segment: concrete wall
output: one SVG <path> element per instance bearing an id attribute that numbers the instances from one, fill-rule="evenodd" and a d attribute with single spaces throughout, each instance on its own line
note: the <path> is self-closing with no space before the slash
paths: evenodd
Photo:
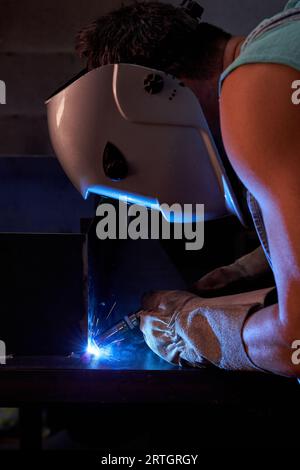
<path id="1" fill-rule="evenodd" d="M 38 0 L 1 0 L 0 7 L 0 79 L 6 81 L 7 93 L 7 106 L 0 106 L 0 154 L 16 154 L 20 155 L 35 154 L 41 155 L 51 153 L 46 124 L 44 101 L 57 87 L 80 70 L 81 65 L 74 53 L 74 36 L 81 27 L 99 15 L 103 14 L 113 7 L 117 7 L 121 4 L 120 0 L 111 1 L 89 0 L 84 1 L 68 0 L 47 0 L 42 2 Z"/>
<path id="2" fill-rule="evenodd" d="M 56 159 L 51 157 L 4 157 L 0 158 L 0 232 L 49 233 L 80 233 L 80 219 L 93 217 L 95 204 L 93 198 L 84 201 L 65 175 Z"/>

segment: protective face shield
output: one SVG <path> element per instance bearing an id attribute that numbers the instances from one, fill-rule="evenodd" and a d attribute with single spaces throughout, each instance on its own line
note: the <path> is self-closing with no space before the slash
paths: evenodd
<path id="1" fill-rule="evenodd" d="M 46 103 L 50 136 L 56 155 L 69 178 L 85 198 L 92 193 L 116 199 L 126 198 L 128 202 L 159 209 L 161 204 L 181 204 L 205 204 L 205 220 L 216 219 L 234 212 L 241 219 L 241 213 L 198 100 L 192 91 L 175 78 L 162 72 L 134 65 L 120 64 L 104 66 L 86 73 L 50 98 Z M 185 223 L 195 219 L 193 213 L 185 212 Z M 170 221 L 172 213 L 164 208 L 162 212 L 165 218 Z"/>

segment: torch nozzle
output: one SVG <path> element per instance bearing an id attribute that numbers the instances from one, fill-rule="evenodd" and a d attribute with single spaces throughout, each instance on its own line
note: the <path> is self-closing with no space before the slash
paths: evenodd
<path id="1" fill-rule="evenodd" d="M 125 316 L 122 320 L 106 331 L 93 338 L 94 341 L 99 348 L 103 346 L 111 343 L 117 339 L 123 339 L 127 332 L 131 331 L 139 327 L 139 311 L 129 316 Z"/>

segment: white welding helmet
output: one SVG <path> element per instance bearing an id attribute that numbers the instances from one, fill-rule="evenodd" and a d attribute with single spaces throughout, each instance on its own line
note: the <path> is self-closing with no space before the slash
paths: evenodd
<path id="1" fill-rule="evenodd" d="M 46 102 L 50 135 L 54 150 L 64 170 L 72 182 L 85 198 L 92 193 L 116 199 L 127 198 L 128 202 L 156 208 L 163 204 L 171 205 L 176 204 L 205 204 L 205 220 L 216 219 L 234 212 L 241 220 L 241 213 L 199 102 L 192 91 L 175 78 L 162 72 L 130 64 L 119 64 L 100 67 L 81 76 L 56 93 Z M 164 209 L 162 214 L 170 221 L 170 213 Z"/>

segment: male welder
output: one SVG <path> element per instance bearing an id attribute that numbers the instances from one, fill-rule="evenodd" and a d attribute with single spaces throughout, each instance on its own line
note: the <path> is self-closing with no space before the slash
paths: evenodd
<path id="1" fill-rule="evenodd" d="M 127 63 L 156 69 L 175 76 L 197 96 L 215 141 L 220 145 L 224 144 L 228 158 L 237 175 L 248 191 L 248 203 L 265 255 L 260 250 L 231 266 L 223 268 L 207 276 L 196 285 L 200 292 L 216 283 L 220 285 L 242 276 L 255 275 L 266 268 L 265 256 L 273 270 L 277 289 L 277 299 L 272 301 L 268 291 L 205 299 L 195 294 L 177 291 L 150 293 L 142 300 L 141 327 L 147 343 L 155 352 L 168 361 L 177 364 L 187 363 L 193 366 L 216 366 L 229 370 L 261 371 L 296 377 L 300 377 L 300 366 L 292 361 L 293 345 L 300 337 L 300 222 L 298 214 L 300 203 L 300 141 L 299 137 L 300 107 L 292 102 L 293 85 L 300 77 L 300 1 L 290 0 L 283 12 L 262 23 L 248 38 L 234 37 L 218 28 L 200 21 L 189 10 L 158 2 L 137 2 L 101 18 L 82 30 L 77 37 L 77 50 L 81 57 L 86 57 L 89 71 L 108 64 Z"/>

